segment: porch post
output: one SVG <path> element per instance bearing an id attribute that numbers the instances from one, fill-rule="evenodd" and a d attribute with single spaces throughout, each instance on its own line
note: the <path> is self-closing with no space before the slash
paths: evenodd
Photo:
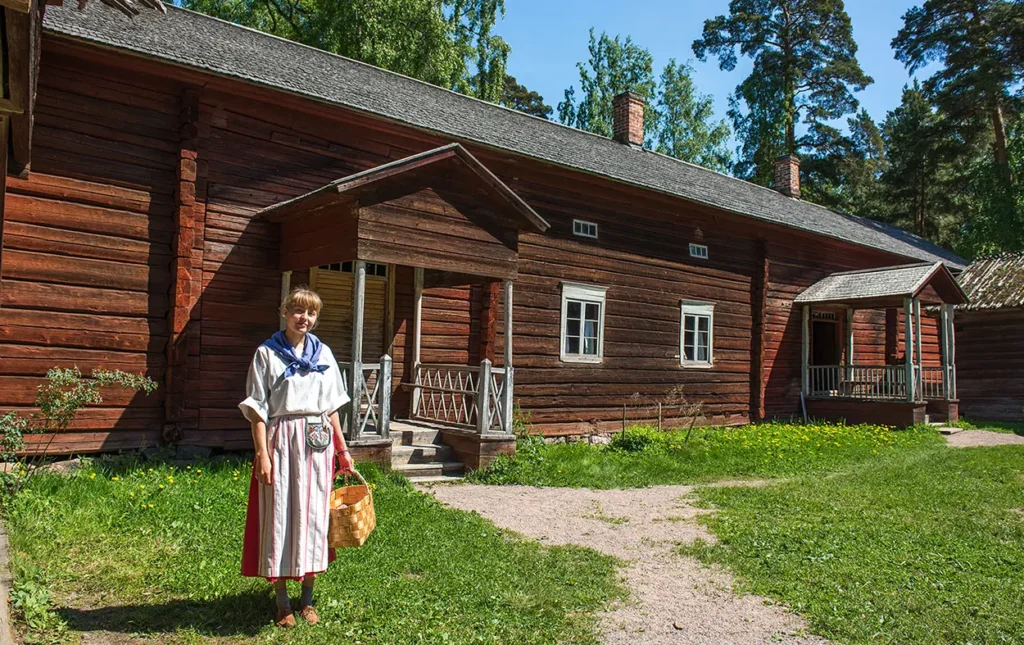
<path id="1" fill-rule="evenodd" d="M 904 298 L 904 326 L 905 380 L 905 385 L 907 400 L 912 403 L 915 399 L 915 385 L 913 356 L 914 350 L 914 327 L 912 322 L 913 316 L 913 307 L 911 298 Z"/>
<path id="2" fill-rule="evenodd" d="M 414 380 L 414 384 L 412 396 L 412 417 L 417 416 L 420 404 L 421 391 L 419 387 L 420 381 L 421 339 L 422 307 L 422 297 L 424 278 L 424 269 L 417 266 L 414 270 L 414 292 L 413 315 L 413 340 L 412 365 Z"/>
<path id="3" fill-rule="evenodd" d="M 282 272 L 281 283 L 281 294 L 279 307 L 283 306 L 286 299 L 290 292 L 290 286 L 292 270 Z M 284 318 L 279 315 L 279 329 L 284 330 L 286 326 Z"/>
<path id="4" fill-rule="evenodd" d="M 350 441 L 355 441 L 359 439 L 361 427 L 360 411 L 361 405 L 361 390 L 363 386 L 362 359 L 366 267 L 365 261 L 357 260 L 353 263 L 354 274 L 353 297 L 353 311 L 351 372 L 350 391 L 351 404 L 350 409 Z"/>
<path id="5" fill-rule="evenodd" d="M 805 396 L 810 396 L 809 370 L 810 340 L 809 336 L 810 330 L 810 309 L 809 305 L 803 305 L 802 310 L 802 329 L 801 366 L 802 390 Z"/>
<path id="6" fill-rule="evenodd" d="M 945 389 L 946 399 L 953 400 L 957 399 L 956 384 L 955 336 L 955 328 L 954 321 L 955 307 L 952 305 L 943 305 L 942 309 L 943 315 L 943 332 L 944 340 L 943 344 L 944 356 L 944 370 L 943 374 L 946 379 L 948 384 Z"/>
<path id="7" fill-rule="evenodd" d="M 513 419 L 513 388 L 514 384 L 513 369 L 512 329 L 513 295 L 513 284 L 511 280 L 506 280 L 504 284 L 504 363 L 505 373 L 503 384 L 502 420 L 501 424 L 503 432 L 511 432 Z"/>
<path id="8" fill-rule="evenodd" d="M 490 360 L 485 358 L 481 363 L 480 370 L 478 374 L 477 405 L 477 432 L 482 435 L 488 432 L 490 428 L 491 411 L 490 408 L 490 388 L 492 376 L 492 365 Z"/>
<path id="9" fill-rule="evenodd" d="M 920 300 L 915 298 L 913 301 L 914 308 L 915 340 L 915 353 L 917 365 L 915 387 L 918 399 L 924 401 L 923 372 L 922 334 L 921 327 L 921 305 Z"/>
<path id="10" fill-rule="evenodd" d="M 853 328 L 854 322 L 854 316 L 855 310 L 851 307 L 846 308 L 846 332 L 847 358 L 846 362 L 847 366 L 846 372 L 847 376 L 847 380 L 852 380 L 853 376 L 854 352 L 854 332 Z"/>

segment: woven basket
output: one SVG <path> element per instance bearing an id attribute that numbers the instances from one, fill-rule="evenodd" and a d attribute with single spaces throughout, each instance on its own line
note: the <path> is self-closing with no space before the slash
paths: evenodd
<path id="1" fill-rule="evenodd" d="M 361 484 L 336 488 L 331 492 L 329 500 L 329 514 L 328 545 L 332 548 L 349 548 L 362 546 L 376 525 L 376 521 L 372 494 L 365 480 L 358 472 L 353 472 Z"/>

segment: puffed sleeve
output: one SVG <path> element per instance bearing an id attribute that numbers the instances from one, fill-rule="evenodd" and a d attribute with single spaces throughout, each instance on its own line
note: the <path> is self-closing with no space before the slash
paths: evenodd
<path id="1" fill-rule="evenodd" d="M 265 352 L 259 349 L 255 354 L 248 373 L 246 388 L 247 398 L 238 405 L 247 420 L 251 422 L 258 420 L 268 422 L 269 412 L 269 386 L 267 382 L 267 357 Z"/>
<path id="2" fill-rule="evenodd" d="M 340 409 L 350 401 L 343 379 L 343 373 L 335 358 L 326 346 L 323 355 L 323 361 L 329 364 L 330 368 L 322 374 L 319 405 L 320 410 L 326 414 L 330 414 Z"/>

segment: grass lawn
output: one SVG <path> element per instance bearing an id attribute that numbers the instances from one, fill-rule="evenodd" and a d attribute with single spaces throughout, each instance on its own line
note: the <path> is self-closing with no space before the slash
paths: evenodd
<path id="1" fill-rule="evenodd" d="M 695 429 L 687 443 L 684 432 L 661 432 L 651 428 L 635 427 L 614 436 L 610 445 L 592 445 L 585 443 L 547 444 L 535 437 L 520 439 L 516 456 L 500 458 L 489 470 L 473 473 L 469 479 L 479 483 L 596 488 L 626 488 L 665 484 L 686 484 L 733 478 L 793 476 L 808 473 L 830 472 L 899 452 L 912 452 L 943 444 L 943 440 L 930 428 L 918 427 L 897 431 L 882 426 L 858 425 L 765 423 L 738 427 Z"/>
<path id="2" fill-rule="evenodd" d="M 243 579 L 238 572 L 250 465 L 241 462 L 179 468 L 163 463 L 97 463 L 69 476 L 39 475 L 30 478 L 24 490 L 6 502 L 6 518 L 12 546 L 15 614 L 31 642 L 76 642 L 83 631 L 107 630 L 140 634 L 158 643 L 220 643 L 529 644 L 596 643 L 593 612 L 624 593 L 616 581 L 615 560 L 585 549 L 569 547 L 548 548 L 511 536 L 475 515 L 444 508 L 431 497 L 413 490 L 401 477 L 372 474 L 379 526 L 364 548 L 339 551 L 339 558 L 317 582 L 317 595 L 322 625 L 285 631 L 270 626 L 274 606 L 270 586 L 262 580 Z"/>
<path id="3" fill-rule="evenodd" d="M 1024 635 L 1024 447 L 957 449 L 939 448 L 895 453 L 858 465 L 831 477 L 801 477 L 766 488 L 702 488 L 700 498 L 720 510 L 703 519 L 720 541 L 716 546 L 700 545 L 686 551 L 708 562 L 723 563 L 739 575 L 744 589 L 780 600 L 807 617 L 814 632 L 847 643 L 1023 643 Z"/>

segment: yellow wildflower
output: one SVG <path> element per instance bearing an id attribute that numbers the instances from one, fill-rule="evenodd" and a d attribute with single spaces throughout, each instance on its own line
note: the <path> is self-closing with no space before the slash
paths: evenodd
<path id="1" fill-rule="evenodd" d="M 111 478 L 113 482 L 114 481 L 119 481 L 120 479 L 119 477 L 115 476 Z"/>
<path id="2" fill-rule="evenodd" d="M 89 478 L 91 479 L 95 479 L 95 473 L 91 473 Z"/>

